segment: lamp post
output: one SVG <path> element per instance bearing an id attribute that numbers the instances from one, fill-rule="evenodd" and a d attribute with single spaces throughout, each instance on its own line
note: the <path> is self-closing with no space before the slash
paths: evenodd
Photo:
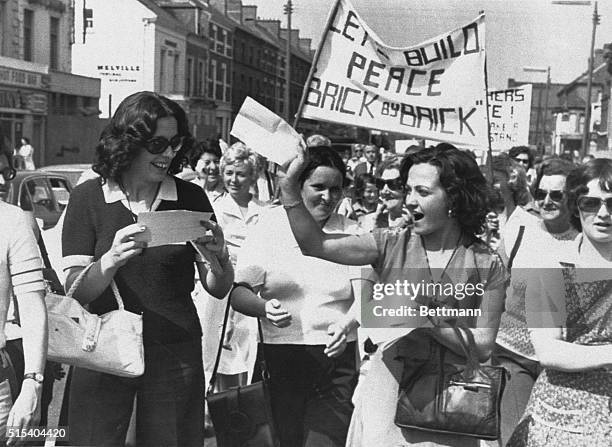
<path id="1" fill-rule="evenodd" d="M 541 89 L 539 92 L 538 107 L 538 111 L 536 119 L 536 136 L 538 149 L 541 143 L 545 149 L 544 139 L 547 138 L 548 109 L 549 105 L 549 94 L 551 81 L 550 74 L 550 66 L 549 66 L 545 68 L 537 67 L 523 67 L 523 71 L 528 72 L 547 73 L 547 77 L 545 91 L 545 98 L 544 115 L 542 127 L 542 131 L 540 134 L 540 129 L 539 122 L 540 124 Z"/>
<path id="2" fill-rule="evenodd" d="M 290 98 L 291 80 L 291 22 L 292 18 L 293 8 L 292 0 L 288 0 L 284 7 L 284 12 L 287 16 L 287 29 L 286 52 L 285 82 L 286 86 L 285 92 L 285 102 L 286 118 L 287 122 L 291 122 Z"/>
<path id="3" fill-rule="evenodd" d="M 592 83 L 594 59 L 594 49 L 596 33 L 596 28 L 600 21 L 600 16 L 598 13 L 598 2 L 595 0 L 592 21 L 592 34 L 590 48 L 588 69 L 587 78 L 587 92 L 585 110 L 584 130 L 580 155 L 581 158 L 587 154 L 590 143 L 590 130 L 591 108 Z M 592 1 L 570 0 L 555 0 L 551 3 L 562 5 L 591 5 Z"/>

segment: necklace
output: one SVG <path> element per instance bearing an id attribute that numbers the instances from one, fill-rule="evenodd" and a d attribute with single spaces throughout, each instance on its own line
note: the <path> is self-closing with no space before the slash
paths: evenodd
<path id="1" fill-rule="evenodd" d="M 130 212 L 130 214 L 134 223 L 136 223 L 136 214 L 133 212 L 130 201 L 129 194 L 124 188 L 122 183 L 119 183 L 120 188 L 124 195 Z M 160 190 L 161 184 L 161 182 L 158 182 L 155 192 L 155 194 L 149 206 L 147 211 L 150 212 L 152 211 L 152 208 L 156 200 Z"/>
<path id="2" fill-rule="evenodd" d="M 444 276 L 444 275 L 456 253 L 460 245 L 460 242 L 462 238 L 462 234 L 459 234 L 457 241 L 453 250 L 448 260 L 437 281 L 438 283 Z M 434 276 L 430 265 L 429 258 L 427 255 L 427 251 L 424 243 L 422 243 L 425 251 L 427 265 L 429 272 L 430 276 L 434 281 Z"/>

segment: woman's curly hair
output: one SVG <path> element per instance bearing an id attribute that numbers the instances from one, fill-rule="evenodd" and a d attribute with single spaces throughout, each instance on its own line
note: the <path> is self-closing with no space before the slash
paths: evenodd
<path id="1" fill-rule="evenodd" d="M 568 174 L 566 182 L 566 189 L 568 193 L 568 206 L 570 213 L 570 221 L 573 226 L 580 231 L 582 231 L 580 216 L 577 204 L 578 198 L 590 192 L 587 184 L 591 181 L 596 179 L 601 189 L 607 192 L 612 192 L 612 160 L 604 158 L 597 158 L 591 160 L 584 164 L 578 166 Z"/>
<path id="2" fill-rule="evenodd" d="M 448 207 L 452 214 L 457 220 L 462 231 L 467 234 L 474 236 L 482 232 L 488 208 L 489 196 L 489 187 L 475 160 L 468 154 L 447 143 L 441 143 L 436 146 L 424 149 L 406 156 L 402 162 L 400 169 L 401 181 L 406 184 L 410 168 L 415 165 L 426 163 L 438 168 L 440 184 L 444 189 L 448 197 Z"/>
<path id="3" fill-rule="evenodd" d="M 129 96 L 122 101 L 109 123 L 102 132 L 95 151 L 95 157 L 92 169 L 105 180 L 110 179 L 119 182 L 122 174 L 130 168 L 132 162 L 144 147 L 145 143 L 152 138 L 156 131 L 157 122 L 160 118 L 173 117 L 177 120 L 178 135 L 183 137 L 183 145 L 171 162 L 168 171 L 169 175 L 178 173 L 187 162 L 187 156 L 190 152 L 193 142 L 189 129 L 188 121 L 184 110 L 175 102 L 154 92 L 142 91 Z"/>

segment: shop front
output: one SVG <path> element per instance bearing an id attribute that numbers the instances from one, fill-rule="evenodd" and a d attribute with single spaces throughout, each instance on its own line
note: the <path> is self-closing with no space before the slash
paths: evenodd
<path id="1" fill-rule="evenodd" d="M 39 166 L 43 157 L 46 143 L 45 138 L 45 129 L 48 110 L 48 102 L 49 76 L 46 72 L 46 67 L 17 60 L 10 60 L 11 65 L 22 65 L 24 67 L 8 66 L 4 63 L 8 59 L 2 58 L 0 62 L 0 142 L 4 150 L 14 150 L 20 146 L 22 137 L 27 137 L 34 148 L 34 164 Z"/>

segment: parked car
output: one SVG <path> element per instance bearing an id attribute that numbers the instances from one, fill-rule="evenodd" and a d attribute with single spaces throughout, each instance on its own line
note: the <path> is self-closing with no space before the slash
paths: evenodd
<path id="1" fill-rule="evenodd" d="M 17 171 L 15 178 L 8 181 L 2 194 L 6 202 L 19 206 L 25 211 L 31 212 L 42 224 L 43 231 L 56 225 L 63 211 L 67 205 L 72 186 L 68 178 L 63 175 L 51 173 L 39 170 L 31 171 Z"/>
<path id="2" fill-rule="evenodd" d="M 76 185 L 83 172 L 87 170 L 91 169 L 91 164 L 59 164 L 57 165 L 51 165 L 40 168 L 40 170 L 51 173 L 55 174 L 59 174 L 67 177 L 73 189 Z"/>

